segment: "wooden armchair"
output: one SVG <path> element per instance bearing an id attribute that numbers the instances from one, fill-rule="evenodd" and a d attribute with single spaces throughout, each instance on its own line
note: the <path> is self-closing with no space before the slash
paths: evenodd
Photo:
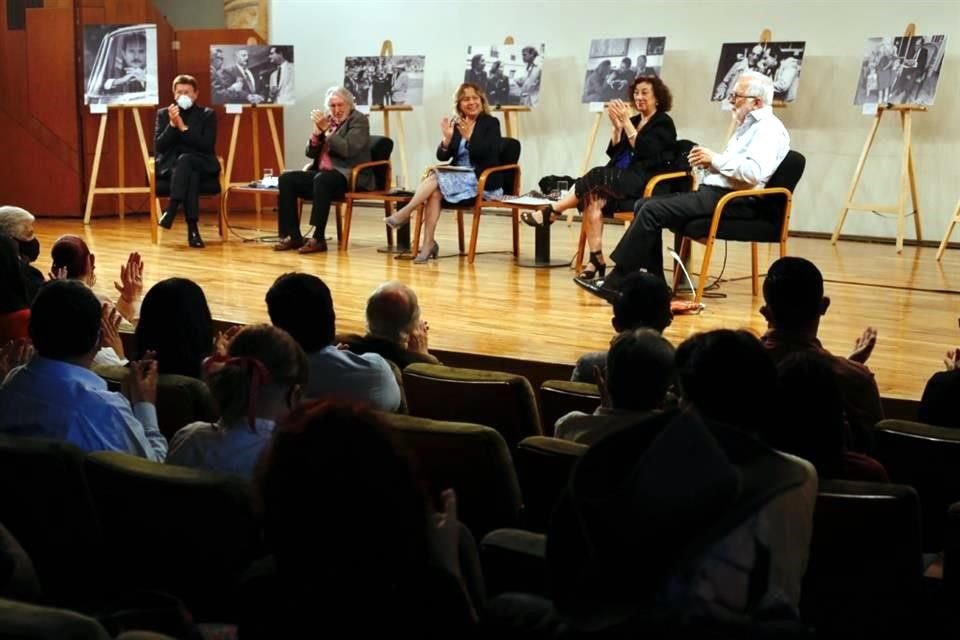
<path id="1" fill-rule="evenodd" d="M 752 255 L 752 293 L 759 296 L 758 251 L 757 242 L 779 243 L 780 257 L 785 256 L 792 202 L 792 194 L 804 171 L 805 157 L 796 151 L 789 151 L 764 188 L 733 191 L 723 196 L 716 205 L 712 218 L 693 219 L 682 228 L 674 231 L 682 238 L 680 256 L 689 254 L 691 238 L 706 245 L 694 302 L 699 303 L 702 298 L 714 245 L 717 239 L 750 242 Z M 674 290 L 678 284 L 679 270 L 674 270 Z"/>
<path id="2" fill-rule="evenodd" d="M 521 143 L 516 139 L 504 137 L 501 141 L 499 164 L 483 171 L 479 177 L 477 194 L 474 199 L 453 203 L 444 200 L 441 208 L 454 210 L 457 216 L 459 251 L 463 256 L 464 246 L 463 212 L 471 210 L 473 214 L 472 227 L 468 257 L 468 261 L 471 265 L 475 259 L 481 213 L 483 208 L 501 208 L 510 210 L 512 219 L 512 250 L 515 258 L 519 256 L 519 216 L 520 206 L 498 200 L 490 200 L 485 197 L 484 191 L 490 176 L 499 173 L 503 174 L 503 188 L 504 196 L 519 195 L 521 186 L 521 169 L 518 163 L 521 151 Z M 413 251 L 418 250 L 423 219 L 423 207 L 419 207 L 417 213 L 414 232 Z"/>
<path id="3" fill-rule="evenodd" d="M 647 198 L 652 197 L 657 190 L 657 196 L 661 193 L 673 193 L 683 181 L 689 182 L 689 191 L 696 190 L 696 178 L 691 170 L 657 174 L 651 177 L 645 187 L 642 197 Z M 582 220 L 577 252 L 572 265 L 577 270 L 582 266 L 586 242 L 586 225 Z M 634 210 L 628 210 L 615 213 L 613 218 L 628 224 L 634 219 Z M 664 190 L 669 187 L 669 191 Z"/>

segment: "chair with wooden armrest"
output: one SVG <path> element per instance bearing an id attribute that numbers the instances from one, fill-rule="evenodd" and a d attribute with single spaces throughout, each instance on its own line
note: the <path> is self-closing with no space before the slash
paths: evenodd
<path id="1" fill-rule="evenodd" d="M 392 171 L 390 158 L 394 145 L 392 139 L 384 136 L 370 135 L 371 161 L 355 165 L 352 169 L 347 191 L 343 198 L 334 200 L 337 237 L 339 245 L 345 249 L 349 240 L 350 227 L 352 220 L 353 201 L 357 199 L 376 199 L 376 195 L 384 195 L 389 188 L 392 178 Z M 373 191 L 358 191 L 356 187 L 360 173 L 366 170 L 372 170 L 375 178 L 375 187 Z M 302 204 L 312 199 L 300 197 L 297 202 L 298 220 L 302 218 Z M 315 164 L 311 162 L 302 167 L 304 171 L 311 169 Z M 386 216 L 391 214 L 385 202 Z M 392 232 L 388 232 L 388 240 L 392 241 Z"/>
<path id="2" fill-rule="evenodd" d="M 155 245 L 159 243 L 158 221 L 162 213 L 160 198 L 169 196 L 170 190 L 170 179 L 165 177 L 158 178 L 156 174 L 155 157 L 149 157 L 147 163 L 147 170 L 150 193 L 150 224 L 151 242 Z M 223 197 L 226 192 L 224 161 L 223 156 L 217 156 L 220 168 L 218 177 L 204 176 L 199 185 L 199 193 L 201 197 L 205 196 L 218 197 L 218 224 L 221 240 L 225 239 L 226 231 L 226 217 L 223 202 Z"/>
<path id="3" fill-rule="evenodd" d="M 696 190 L 696 178 L 692 171 L 687 170 L 656 174 L 652 176 L 645 186 L 642 198 L 649 198 L 656 195 Z M 571 265 L 578 270 L 583 263 L 586 241 L 586 226 L 582 220 L 576 255 Z M 621 221 L 627 226 L 633 220 L 635 212 L 631 209 L 614 213 L 613 219 Z M 690 185 L 685 190 L 681 186 L 685 180 Z M 621 203 L 631 206 L 633 201 Z"/>
<path id="4" fill-rule="evenodd" d="M 674 231 L 681 237 L 680 256 L 687 256 L 691 239 L 706 245 L 695 297 L 695 303 L 701 302 L 708 274 L 708 268 L 716 239 L 751 243 L 752 266 L 752 292 L 755 297 L 760 294 L 758 266 L 758 242 L 779 243 L 780 257 L 785 256 L 793 192 L 804 171 L 805 157 L 796 151 L 789 151 L 764 188 L 737 190 L 726 194 L 716 204 L 712 218 L 697 218 L 689 221 L 681 228 Z M 674 290 L 680 275 L 679 270 L 674 270 Z"/>
<path id="5" fill-rule="evenodd" d="M 515 258 L 519 256 L 519 216 L 520 206 L 499 200 L 488 200 L 484 194 L 487 181 L 493 174 L 502 173 L 504 197 L 519 195 L 521 186 L 521 169 L 518 163 L 521 151 L 521 143 L 516 139 L 504 137 L 501 142 L 498 165 L 485 169 L 479 177 L 476 198 L 454 203 L 444 200 L 440 208 L 454 210 L 457 216 L 459 249 L 461 256 L 464 252 L 464 240 L 463 213 L 468 210 L 473 212 L 472 228 L 467 260 L 471 265 L 475 260 L 481 212 L 485 208 L 510 209 L 512 220 L 512 250 Z M 423 219 L 423 207 L 418 207 L 414 233 L 413 250 L 418 250 Z"/>

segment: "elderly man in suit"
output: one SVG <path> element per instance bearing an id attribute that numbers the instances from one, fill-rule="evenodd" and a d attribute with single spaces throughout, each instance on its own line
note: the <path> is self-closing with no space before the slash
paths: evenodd
<path id="1" fill-rule="evenodd" d="M 303 254 L 326 251 L 325 230 L 331 204 L 335 200 L 343 197 L 349 187 L 349 179 L 354 166 L 370 160 L 369 120 L 366 115 L 355 110 L 354 96 L 343 87 L 335 86 L 326 91 L 326 111 L 316 109 L 311 112 L 313 128 L 305 153 L 312 161 L 304 171 L 284 171 L 279 180 L 278 233 L 282 240 L 273 248 L 278 251 L 297 249 Z M 312 198 L 311 224 L 314 228 L 313 237 L 305 241 L 301 234 L 297 205 L 297 198 Z M 372 189 L 375 176 L 364 171 L 358 178 L 357 189 Z"/>
<path id="2" fill-rule="evenodd" d="M 264 101 L 264 97 L 260 93 L 256 78 L 249 68 L 249 52 L 245 49 L 239 49 L 235 55 L 235 65 L 222 71 L 221 76 L 224 87 L 224 99 L 225 103 L 258 104 Z"/>
<path id="3" fill-rule="evenodd" d="M 191 247 L 203 248 L 204 244 L 198 230 L 199 204 L 199 187 L 204 177 L 219 175 L 220 165 L 215 153 L 216 135 L 216 115 L 212 108 L 197 105 L 199 94 L 196 79 L 191 76 L 180 74 L 173 81 L 174 104 L 158 110 L 155 129 L 156 175 L 170 180 L 170 197 L 168 206 L 158 224 L 167 229 L 171 228 L 178 209 L 182 204 L 188 225 L 188 242 Z"/>

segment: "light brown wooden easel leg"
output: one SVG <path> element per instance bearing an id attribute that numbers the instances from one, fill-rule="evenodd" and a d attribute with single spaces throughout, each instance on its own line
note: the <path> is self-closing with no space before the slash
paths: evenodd
<path id="1" fill-rule="evenodd" d="M 277 167 L 278 175 L 285 170 L 285 164 L 283 156 L 282 149 L 279 139 L 273 108 L 267 108 L 267 119 L 273 146 L 275 160 Z"/>
<path id="2" fill-rule="evenodd" d="M 398 113 L 397 120 L 398 120 L 397 125 L 398 132 L 397 139 L 397 146 L 400 156 L 402 175 L 404 176 L 404 182 L 409 178 L 407 160 L 405 152 L 405 132 L 403 122 L 402 113 Z M 387 188 L 389 189 L 393 186 L 388 183 Z M 400 185 L 404 187 L 406 185 Z"/>
<path id="3" fill-rule="evenodd" d="M 93 203 L 100 166 L 107 122 L 108 113 L 103 113 L 101 117 L 91 174 L 87 197 L 84 217 L 83 221 L 85 225 L 90 223 Z"/>
<path id="4" fill-rule="evenodd" d="M 922 235 L 919 199 L 917 189 L 917 184 L 915 174 L 915 168 L 911 144 L 908 148 L 908 168 L 909 182 L 914 215 L 915 232 L 918 243 L 922 241 Z"/>
<path id="5" fill-rule="evenodd" d="M 122 189 L 125 185 L 125 119 L 124 110 L 120 109 L 117 113 L 117 155 L 118 161 L 117 182 L 117 186 Z M 126 201 L 124 193 L 118 194 L 118 214 L 120 219 L 123 220 L 125 216 Z"/>
<path id="6" fill-rule="evenodd" d="M 261 176 L 259 133 L 259 117 L 257 108 L 251 109 L 253 144 L 253 181 L 260 180 Z M 256 226 L 258 233 L 261 231 L 262 222 L 261 217 L 261 195 L 258 193 L 254 195 L 256 215 Z"/>
<path id="7" fill-rule="evenodd" d="M 948 242 L 956 224 L 960 221 L 960 201 L 959 199 L 947 228 L 946 232 L 941 242 L 936 255 L 936 260 L 940 261 L 946 248 Z"/>
<path id="8" fill-rule="evenodd" d="M 835 245 L 839 238 L 846 217 L 849 210 L 853 204 L 853 199 L 865 165 L 865 161 L 876 135 L 882 115 L 884 111 L 879 109 L 874 119 L 873 125 L 868 135 L 857 165 L 835 229 L 831 238 L 831 243 Z"/>

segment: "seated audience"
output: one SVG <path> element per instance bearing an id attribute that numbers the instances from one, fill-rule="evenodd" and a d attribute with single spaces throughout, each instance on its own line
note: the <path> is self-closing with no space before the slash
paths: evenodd
<path id="1" fill-rule="evenodd" d="M 825 315 L 830 305 L 830 299 L 824 295 L 823 278 L 818 268 L 808 260 L 798 257 L 789 256 L 776 260 L 769 269 L 763 285 L 764 306 L 759 310 L 768 323 L 768 330 L 762 338 L 762 343 L 776 363 L 787 355 L 799 351 L 808 351 L 822 355 L 829 360 L 837 377 L 843 395 L 847 420 L 849 424 L 848 445 L 854 451 L 869 452 L 872 448 L 874 425 L 884 417 L 878 388 L 873 374 L 865 365 L 876 343 L 876 330 L 869 326 L 857 342 L 851 355 L 846 358 L 832 355 L 823 347 L 817 337 L 821 317 Z"/>
<path id="2" fill-rule="evenodd" d="M 0 206 L 0 233 L 10 236 L 17 242 L 19 254 L 26 281 L 28 300 L 32 301 L 40 287 L 45 282 L 43 273 L 31 264 L 38 259 L 40 251 L 40 243 L 34 232 L 35 217 L 27 211 L 19 207 L 13 206 Z"/>
<path id="3" fill-rule="evenodd" d="M 108 391 L 105 381 L 89 369 L 94 357 L 100 346 L 101 306 L 94 294 L 83 284 L 68 280 L 49 283 L 42 288 L 32 306 L 29 330 L 36 354 L 28 363 L 11 371 L 0 388 L 0 432 L 65 440 L 86 451 L 113 450 L 163 462 L 168 445 L 158 429 L 155 405 L 157 378 L 157 364 L 149 359 L 131 363 L 130 400 L 119 393 Z"/>
<path id="4" fill-rule="evenodd" d="M 677 348 L 676 359 L 683 401 L 689 408 L 706 421 L 712 432 L 725 439 L 731 431 L 742 433 L 767 445 L 771 444 L 771 435 L 785 415 L 778 406 L 778 389 L 776 368 L 760 341 L 750 332 L 721 329 L 693 335 Z M 811 463 L 789 454 L 781 453 L 783 457 L 795 463 L 804 479 L 801 484 L 775 498 L 760 512 L 761 519 L 744 524 L 744 541 L 755 541 L 770 553 L 768 592 L 773 599 L 796 610 L 807 565 L 812 528 L 812 516 L 817 494 L 817 472 Z"/>
<path id="5" fill-rule="evenodd" d="M 275 422 L 285 416 L 299 404 L 303 388 L 307 380 L 308 366 L 304 352 L 287 332 L 266 324 L 246 326 L 234 335 L 228 344 L 226 354 L 210 358 L 205 365 L 205 377 L 221 416 L 218 423 L 197 422 L 184 427 L 173 436 L 166 463 L 208 469 L 252 478 L 257 459 L 273 433 Z"/>
<path id="6" fill-rule="evenodd" d="M 331 293 L 325 283 L 315 276 L 302 273 L 287 273 L 277 279 L 266 294 L 266 302 L 271 322 L 291 335 L 306 353 L 309 365 L 308 383 L 304 390 L 304 397 L 314 399 L 334 399 L 368 404 L 371 408 L 386 411 L 395 411 L 401 404 L 400 388 L 392 369 L 384 358 L 374 353 L 357 354 L 337 348 L 335 344 L 335 315 Z"/>
<path id="7" fill-rule="evenodd" d="M 821 478 L 875 482 L 889 482 L 889 477 L 880 462 L 864 454 L 847 450 L 845 439 L 846 428 L 844 404 L 838 381 L 828 358 L 810 351 L 798 351 L 784 357 L 777 366 L 781 393 L 779 424 L 770 430 L 771 443 L 779 449 L 812 462 Z"/>
<path id="8" fill-rule="evenodd" d="M 204 359 L 212 353 L 214 345 L 214 335 L 212 318 L 203 290 L 193 281 L 183 278 L 170 278 L 154 284 L 144 297 L 135 331 L 138 359 L 148 352 L 153 352 L 160 373 L 181 375 L 196 378 L 202 378 L 201 368 Z"/>
<path id="9" fill-rule="evenodd" d="M 379 286 L 368 299 L 366 309 L 368 331 L 366 335 L 346 334 L 341 340 L 353 353 L 376 353 L 397 365 L 402 370 L 409 364 L 419 362 L 436 364 L 440 361 L 428 351 L 428 324 L 421 316 L 421 311 L 416 294 L 410 287 L 398 281 L 390 281 Z"/>
<path id="10" fill-rule="evenodd" d="M 355 109 L 354 96 L 343 87 L 330 87 L 326 94 L 325 109 L 311 110 L 312 132 L 306 148 L 306 155 L 312 161 L 305 171 L 286 171 L 279 177 L 278 216 L 278 233 L 281 239 L 274 249 L 278 251 L 296 249 L 302 254 L 327 251 L 325 232 L 330 206 L 334 200 L 342 198 L 350 187 L 349 182 L 354 165 L 370 161 L 369 117 Z M 299 213 L 297 204 L 298 198 L 312 199 L 310 224 L 314 227 L 313 236 L 305 242 L 301 234 Z M 369 172 L 360 172 L 356 188 L 361 190 L 374 188 L 374 176 Z"/>
<path id="11" fill-rule="evenodd" d="M 467 638 L 476 618 L 460 572 L 458 544 L 460 532 L 454 491 L 436 489 L 440 512 L 435 514 L 404 453 L 378 415 L 366 409 L 326 402 L 304 404 L 279 424 L 258 468 L 256 483 L 263 508 L 265 534 L 275 557 L 275 569 L 246 584 L 250 605 L 242 608 L 247 614 L 239 625 L 242 638 L 295 638 L 322 635 L 325 629 L 349 628 L 354 637 Z"/>
<path id="12" fill-rule="evenodd" d="M 673 386 L 675 379 L 674 348 L 660 333 L 652 329 L 635 329 L 622 332 L 612 342 L 604 371 L 599 371 L 598 380 L 603 401 L 600 407 L 591 415 L 576 410 L 560 418 L 556 424 L 556 437 L 589 445 L 613 432 L 636 423 L 663 406 L 669 389 Z"/>
<path id="13" fill-rule="evenodd" d="M 27 287 L 18 248 L 14 240 L 6 235 L 0 235 L 0 346 L 6 345 L 9 341 L 28 338 L 28 326 L 30 315 L 30 308 Z"/>
<path id="14" fill-rule="evenodd" d="M 83 239 L 74 235 L 63 235 L 56 241 L 51 249 L 52 266 L 50 275 L 52 279 L 66 278 L 80 281 L 92 289 L 97 281 L 95 269 L 95 255 L 91 252 Z M 115 281 L 114 286 L 120 294 L 115 303 L 106 296 L 98 293 L 96 294 L 102 303 L 108 303 L 116 307 L 125 320 L 132 324 L 136 318 L 137 313 L 136 306 L 143 291 L 143 263 L 138 252 L 131 252 L 125 264 L 121 266 L 121 277 L 119 282 Z"/>
<path id="15" fill-rule="evenodd" d="M 414 211 L 424 204 L 424 235 L 420 250 L 414 260 L 418 265 L 438 256 L 439 246 L 435 239 L 435 231 L 439 220 L 442 201 L 454 203 L 475 199 L 479 186 L 478 178 L 485 169 L 499 164 L 501 137 L 499 120 L 491 115 L 487 97 L 482 85 L 464 81 L 458 88 L 454 96 L 454 118 L 444 116 L 440 121 L 441 141 L 436 152 L 436 159 L 442 162 L 450 161 L 450 166 L 469 167 L 474 171 L 451 171 L 440 168 L 429 171 L 409 202 L 384 221 L 390 228 L 398 228 L 408 223 Z M 502 174 L 494 172 L 485 183 L 485 194 L 489 199 L 503 196 Z"/>
<path id="16" fill-rule="evenodd" d="M 575 182 L 573 191 L 555 203 L 546 205 L 542 210 L 534 212 L 524 211 L 521 218 L 529 225 L 534 226 L 551 223 L 564 211 L 575 206 L 583 212 L 583 223 L 590 252 L 588 266 L 579 276 L 584 279 L 603 278 L 607 269 L 602 248 L 602 216 L 612 214 L 625 208 L 632 209 L 633 201 L 642 197 L 648 180 L 664 166 L 667 152 L 676 144 L 677 136 L 675 125 L 667 113 L 672 107 L 672 93 L 658 76 L 644 76 L 634 79 L 632 75 L 622 86 L 629 87 L 630 104 L 618 99 L 610 101 L 607 106 L 607 114 L 611 123 L 611 136 L 606 153 L 610 159 L 605 166 L 594 168 Z"/>
<path id="17" fill-rule="evenodd" d="M 960 427 L 960 415 L 957 411 L 954 402 L 954 392 L 960 393 L 960 370 L 958 366 L 960 362 L 960 349 L 952 349 L 944 355 L 945 371 L 935 373 L 926 383 L 918 410 L 918 420 L 927 424 L 949 427 Z"/>
<path id="18" fill-rule="evenodd" d="M 631 329 L 650 328 L 661 334 L 672 321 L 671 302 L 672 292 L 664 280 L 646 272 L 636 272 L 628 276 L 619 295 L 613 303 L 613 316 L 611 323 L 617 334 Z M 595 370 L 598 366 L 602 372 L 606 367 L 607 351 L 598 351 L 584 354 L 578 359 L 570 381 L 592 383 L 596 381 Z"/>

